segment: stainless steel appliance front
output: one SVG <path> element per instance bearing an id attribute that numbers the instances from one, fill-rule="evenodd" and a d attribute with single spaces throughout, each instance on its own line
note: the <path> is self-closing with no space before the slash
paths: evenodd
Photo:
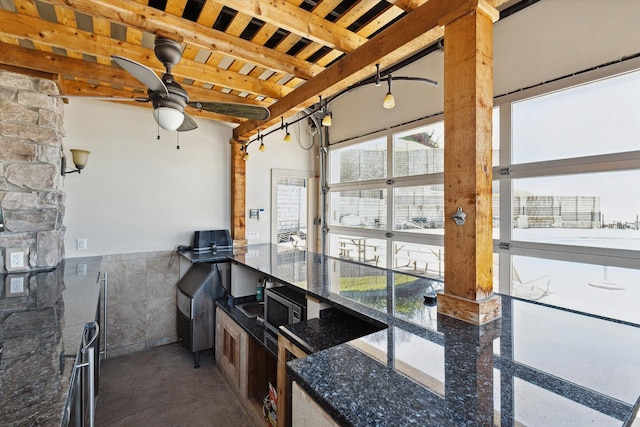
<path id="1" fill-rule="evenodd" d="M 272 288 L 266 290 L 265 295 L 264 316 L 265 326 L 270 330 L 277 333 L 279 326 L 298 322 L 306 319 L 306 299 L 303 293 L 284 286 Z"/>

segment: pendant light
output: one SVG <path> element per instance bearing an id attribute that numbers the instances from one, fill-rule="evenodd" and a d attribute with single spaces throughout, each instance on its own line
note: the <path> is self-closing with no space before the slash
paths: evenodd
<path id="1" fill-rule="evenodd" d="M 321 108 L 324 114 L 324 115 L 321 122 L 322 126 L 329 127 L 332 125 L 332 119 L 331 115 L 328 111 L 326 102 L 323 108 L 322 100 L 322 96 L 320 95 L 319 107 Z"/>
<path id="2" fill-rule="evenodd" d="M 288 130 L 288 123 L 284 124 L 284 119 L 285 118 L 281 117 L 281 128 L 279 129 L 285 129 L 285 135 L 283 139 L 284 142 L 291 142 L 291 136 Z"/>
<path id="3" fill-rule="evenodd" d="M 283 142 L 291 142 L 292 138 L 291 139 L 291 135 L 288 130 L 288 124 L 286 124 L 285 127 L 285 131 L 286 133 L 283 140 L 285 141 Z"/>
<path id="4" fill-rule="evenodd" d="M 325 109 L 325 114 L 322 120 L 322 125 L 326 127 L 330 127 L 332 124 L 332 118 L 330 113 Z"/>
<path id="5" fill-rule="evenodd" d="M 394 108 L 395 104 L 395 100 L 391 92 L 392 75 L 390 73 L 387 78 L 388 84 L 388 91 L 383 101 L 383 107 L 386 109 L 390 109 Z"/>

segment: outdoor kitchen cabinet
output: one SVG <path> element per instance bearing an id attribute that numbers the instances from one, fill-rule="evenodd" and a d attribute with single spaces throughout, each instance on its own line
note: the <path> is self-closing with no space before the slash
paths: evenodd
<path id="1" fill-rule="evenodd" d="M 339 427 L 338 423 L 307 393 L 294 381 L 292 384 L 292 416 L 291 427 Z"/>
<path id="2" fill-rule="evenodd" d="M 229 384 L 238 398 L 241 402 L 246 400 L 248 395 L 247 383 L 248 375 L 248 334 L 230 317 L 221 309 L 217 307 L 216 318 L 215 355 L 218 368 Z"/>
<path id="3" fill-rule="evenodd" d="M 253 424 L 257 426 L 264 426 L 263 401 L 269 390 L 269 382 L 275 387 L 277 379 L 277 359 L 259 342 L 222 308 L 217 307 L 215 355 L 218 368 L 245 409 Z"/>

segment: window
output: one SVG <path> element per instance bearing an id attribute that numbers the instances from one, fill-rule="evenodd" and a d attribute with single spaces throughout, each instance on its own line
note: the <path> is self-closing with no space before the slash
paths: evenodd
<path id="1" fill-rule="evenodd" d="M 500 256 L 500 290 L 519 297 L 640 324 L 640 229 L 638 222 L 640 211 L 640 193 L 637 189 L 640 173 L 640 74 L 636 71 L 595 81 L 588 81 L 588 76 L 582 76 L 563 89 L 543 94 L 544 87 L 518 94 L 518 99 L 506 99 L 500 108 L 511 113 L 511 145 L 500 149 L 511 150 L 511 161 L 505 158 L 499 168 L 510 170 L 505 174 L 498 174 L 502 198 L 501 214 L 511 216 L 510 221 L 501 221 L 500 248 L 510 245 L 508 250 L 498 249 Z"/>
<path id="2" fill-rule="evenodd" d="M 640 170 L 608 172 L 516 179 L 512 180 L 513 186 L 512 202 L 513 222 L 513 239 L 526 241 L 609 248 L 640 250 L 640 236 L 637 232 L 637 215 L 640 208 L 640 193 L 637 189 L 640 182 Z"/>
<path id="3" fill-rule="evenodd" d="M 393 150 L 394 168 L 393 175 L 397 177 L 427 174 L 432 173 L 443 172 L 444 166 L 444 122 L 440 122 L 424 127 L 403 132 L 394 135 Z"/>
<path id="4" fill-rule="evenodd" d="M 305 249 L 307 241 L 309 204 L 309 192 L 310 176 L 305 172 L 272 170 L 272 194 L 274 194 L 272 210 L 274 213 L 272 221 L 272 241 L 280 245 Z"/>
<path id="5" fill-rule="evenodd" d="M 423 186 L 400 187 L 394 189 L 394 205 L 393 209 L 394 224 L 393 229 L 422 233 L 426 232 L 443 234 L 444 230 L 444 189 L 442 183 L 437 185 Z"/>
<path id="6" fill-rule="evenodd" d="M 364 189 L 332 192 L 330 196 L 330 216 L 328 221 L 330 225 L 340 225 L 346 227 L 378 229 L 382 229 L 386 228 L 387 214 L 386 205 L 387 201 L 386 193 L 386 189 L 375 188 L 373 189 Z"/>
<path id="7" fill-rule="evenodd" d="M 331 150 L 330 155 L 330 167 L 328 177 L 329 183 L 335 183 L 354 182 L 385 178 L 387 174 L 386 169 L 387 145 L 386 138 L 379 138 L 374 140 L 343 148 L 336 148 Z"/>
<path id="8" fill-rule="evenodd" d="M 640 176 L 640 71 L 609 71 L 610 77 L 602 79 L 607 71 L 599 68 L 596 81 L 590 72 L 499 98 L 493 112 L 493 186 L 494 290 L 523 298 L 640 324 L 640 193 L 637 189 Z M 443 117 L 434 117 L 422 122 L 382 131 L 373 136 L 330 147 L 329 154 L 330 185 L 328 199 L 330 204 L 328 244 L 329 254 L 425 277 L 437 281 L 444 277 L 444 152 L 445 139 Z M 356 243 L 360 238 L 376 247 L 375 258 Z"/>
<path id="9" fill-rule="evenodd" d="M 575 87 L 513 103 L 512 133 L 513 137 L 513 163 L 526 163 L 597 155 L 618 152 L 627 152 L 639 150 L 640 125 L 640 70 L 616 77 L 583 84 Z"/>

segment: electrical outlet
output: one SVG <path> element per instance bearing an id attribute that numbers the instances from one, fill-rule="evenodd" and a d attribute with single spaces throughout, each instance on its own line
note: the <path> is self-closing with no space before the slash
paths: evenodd
<path id="1" fill-rule="evenodd" d="M 87 264 L 85 263 L 81 263 L 77 264 L 77 275 L 80 276 L 86 276 L 87 274 Z"/>
<path id="2" fill-rule="evenodd" d="M 247 240 L 259 240 L 259 232 L 255 231 L 251 232 L 247 232 L 246 235 Z"/>
<path id="3" fill-rule="evenodd" d="M 10 254 L 10 264 L 11 268 L 21 268 L 25 267 L 24 264 L 24 256 L 22 252 L 14 252 Z"/>
<path id="4" fill-rule="evenodd" d="M 12 277 L 10 281 L 10 293 L 14 294 L 17 293 L 23 293 L 24 291 L 24 277 Z"/>
<path id="5" fill-rule="evenodd" d="M 87 238 L 78 238 L 77 241 L 77 249 L 78 251 L 82 251 L 87 250 Z"/>

